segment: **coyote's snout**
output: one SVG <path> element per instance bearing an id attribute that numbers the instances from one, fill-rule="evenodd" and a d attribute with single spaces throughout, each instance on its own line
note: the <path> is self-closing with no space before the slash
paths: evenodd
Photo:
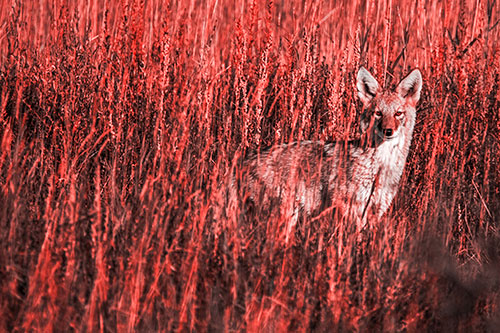
<path id="1" fill-rule="evenodd" d="M 269 208 L 273 205 L 279 205 L 281 213 L 292 220 L 291 226 L 300 214 L 312 217 L 327 209 L 334 211 L 338 217 L 357 223 L 361 227 L 369 220 L 380 218 L 388 209 L 396 193 L 408 153 L 415 121 L 416 113 L 415 107 L 420 97 L 422 78 L 419 70 L 415 69 L 399 83 L 395 91 L 383 91 L 374 77 L 364 68 L 360 68 L 357 77 L 358 96 L 365 106 L 360 120 L 362 134 L 360 138 L 346 142 L 319 142 L 305 141 L 271 147 L 258 153 L 243 161 L 242 168 L 232 175 L 228 193 L 229 200 L 244 202 L 252 201 L 260 209 Z"/>

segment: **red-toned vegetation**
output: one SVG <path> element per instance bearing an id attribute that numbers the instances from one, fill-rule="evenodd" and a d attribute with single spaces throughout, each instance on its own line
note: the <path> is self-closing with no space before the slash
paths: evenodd
<path id="1" fill-rule="evenodd" d="M 500 4 L 496 1 L 303 1 L 199 1 L 145 2 L 98 0 L 77 3 L 61 1 L 1 1 L 0 24 L 0 282 L 0 326 L 2 331 L 77 331 L 265 330 L 278 331 L 343 330 L 492 330 L 500 325 L 500 171 Z M 360 104 L 356 97 L 355 75 L 359 66 L 366 66 L 389 88 L 413 67 L 421 68 L 424 83 L 411 150 L 398 193 L 388 213 L 378 224 L 362 235 L 328 216 L 300 222 L 287 245 L 282 236 L 283 220 L 275 213 L 253 215 L 233 210 L 228 220 L 214 220 L 212 209 L 226 191 L 220 185 L 238 157 L 261 147 L 300 140 L 344 140 L 355 135 Z"/>

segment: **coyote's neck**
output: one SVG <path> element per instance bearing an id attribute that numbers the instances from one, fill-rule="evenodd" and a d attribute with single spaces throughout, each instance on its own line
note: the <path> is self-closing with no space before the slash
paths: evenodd
<path id="1" fill-rule="evenodd" d="M 363 148 L 369 155 L 373 155 L 376 164 L 379 164 L 381 169 L 385 167 L 390 169 L 391 167 L 401 164 L 395 162 L 401 162 L 404 166 L 411 142 L 415 119 L 410 114 L 407 120 L 407 122 L 400 132 L 397 138 L 390 140 L 382 140 L 379 136 L 372 134 L 369 139 L 366 135 L 360 140 L 366 142 Z"/>
<path id="2" fill-rule="evenodd" d="M 349 153 L 353 158 L 354 165 L 351 168 L 349 183 L 346 190 L 349 197 L 354 201 L 358 216 L 363 220 L 367 214 L 374 214 L 380 217 L 385 213 L 396 193 L 406 160 L 409 151 L 414 123 L 413 119 L 410 119 L 406 125 L 401 131 L 397 138 L 394 139 L 377 142 L 372 138 L 363 138 L 356 144 L 354 141 L 349 148 Z"/>

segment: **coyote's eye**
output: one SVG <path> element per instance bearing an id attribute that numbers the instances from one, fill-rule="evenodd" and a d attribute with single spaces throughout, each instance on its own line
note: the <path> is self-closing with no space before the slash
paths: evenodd
<path id="1" fill-rule="evenodd" d="M 378 111 L 374 114 L 378 117 L 382 117 L 382 112 Z"/>
<path id="2" fill-rule="evenodd" d="M 396 115 L 394 116 L 399 117 L 403 115 L 403 112 L 399 111 L 394 114 Z"/>

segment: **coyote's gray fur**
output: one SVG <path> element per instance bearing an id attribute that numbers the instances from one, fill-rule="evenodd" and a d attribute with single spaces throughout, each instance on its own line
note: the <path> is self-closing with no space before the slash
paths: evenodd
<path id="1" fill-rule="evenodd" d="M 258 153 L 244 161 L 241 169 L 232 177 L 228 195 L 233 199 L 253 201 L 261 210 L 272 205 L 279 205 L 281 213 L 295 221 L 300 213 L 312 217 L 326 210 L 335 211 L 338 217 L 357 223 L 362 228 L 368 221 L 379 219 L 388 209 L 396 193 L 408 153 L 416 116 L 416 105 L 420 97 L 422 78 L 420 71 L 415 69 L 401 81 L 394 92 L 381 91 L 377 80 L 362 66 L 357 73 L 357 83 L 358 95 L 364 105 L 364 111 L 360 120 L 362 137 L 353 141 L 323 142 L 304 141 L 275 146 Z"/>

